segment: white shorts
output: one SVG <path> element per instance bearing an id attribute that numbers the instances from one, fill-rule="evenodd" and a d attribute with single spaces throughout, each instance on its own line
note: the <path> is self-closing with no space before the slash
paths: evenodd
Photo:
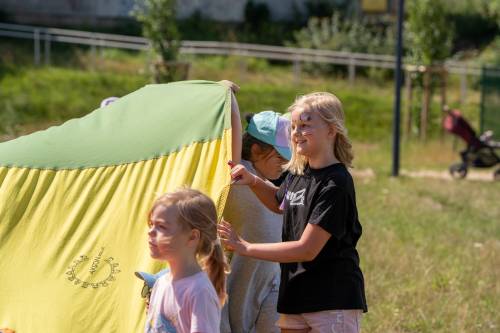
<path id="1" fill-rule="evenodd" d="M 361 329 L 360 324 L 362 314 L 362 310 L 329 310 L 325 311 L 299 314 L 280 314 L 277 324 L 281 329 L 310 329 L 309 333 L 359 333 Z"/>

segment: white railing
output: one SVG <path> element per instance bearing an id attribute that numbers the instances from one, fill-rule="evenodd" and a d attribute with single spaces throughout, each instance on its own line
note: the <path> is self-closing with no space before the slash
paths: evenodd
<path id="1" fill-rule="evenodd" d="M 347 66 L 350 82 L 355 80 L 356 67 L 370 67 L 386 69 L 395 69 L 395 57 L 391 55 L 382 55 L 299 48 L 276 46 L 210 41 L 182 41 L 180 52 L 184 54 L 227 55 L 235 55 L 262 58 L 272 60 L 279 60 L 292 62 L 296 72 L 300 72 L 300 64 L 305 62 L 334 64 Z M 43 40 L 44 58 L 46 64 L 50 64 L 50 48 L 51 42 L 57 42 L 88 45 L 93 48 L 100 47 L 115 48 L 135 50 L 148 50 L 150 46 L 148 40 L 142 37 L 81 31 L 65 29 L 49 28 L 14 24 L 0 23 L 0 36 L 30 39 L 34 39 L 34 61 L 37 65 L 41 63 L 41 53 Z M 466 83 L 466 76 L 470 75 L 477 76 L 481 74 L 481 67 L 466 62 L 446 61 L 445 66 L 449 73 L 461 75 L 461 81 Z M 404 63 L 405 69 L 414 68 L 415 65 Z M 496 73 L 500 76 L 500 70 Z"/>

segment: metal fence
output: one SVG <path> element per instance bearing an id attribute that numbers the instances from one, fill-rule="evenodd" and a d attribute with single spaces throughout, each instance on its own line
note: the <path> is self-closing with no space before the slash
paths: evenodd
<path id="1" fill-rule="evenodd" d="M 182 41 L 180 51 L 183 54 L 210 55 L 234 55 L 292 62 L 294 66 L 294 72 L 296 76 L 300 75 L 301 63 L 323 63 L 347 66 L 349 81 L 354 83 L 357 67 L 368 67 L 384 69 L 395 69 L 395 57 L 391 55 L 381 55 L 288 47 L 209 41 Z M 134 50 L 149 50 L 150 46 L 148 40 L 142 37 L 52 28 L 0 23 L 0 36 L 16 38 L 33 39 L 34 43 L 34 62 L 37 66 L 42 63 L 42 53 L 44 64 L 50 64 L 51 54 L 51 43 L 55 42 L 76 44 L 89 46 L 94 50 L 98 48 L 114 48 Z M 461 100 L 464 101 L 467 93 L 467 76 L 481 76 L 481 67 L 466 62 L 446 61 L 445 67 L 449 73 L 460 75 L 461 89 Z M 404 63 L 405 69 L 414 68 L 414 64 Z M 500 77 L 500 70 L 494 70 L 491 75 Z"/>
<path id="2" fill-rule="evenodd" d="M 481 105 L 480 128 L 481 133 L 487 130 L 493 131 L 494 139 L 496 140 L 500 140 L 500 76 L 492 75 L 492 70 L 485 67 L 483 70 L 481 77 Z"/>

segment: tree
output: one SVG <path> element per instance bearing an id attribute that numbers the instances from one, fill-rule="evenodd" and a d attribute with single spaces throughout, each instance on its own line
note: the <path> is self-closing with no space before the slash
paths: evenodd
<path id="1" fill-rule="evenodd" d="M 453 0 L 455 1 L 450 1 L 447 5 L 450 11 L 459 12 L 463 12 L 476 13 L 484 17 L 495 20 L 497 24 L 500 28 L 500 0 Z"/>
<path id="2" fill-rule="evenodd" d="M 453 28 L 448 19 L 446 10 L 442 0 L 413 0 L 409 3 L 408 10 L 407 32 L 408 36 L 407 46 L 408 54 L 412 62 L 416 64 L 425 66 L 421 74 L 417 76 L 419 82 L 423 89 L 423 97 L 419 129 L 421 138 L 425 140 L 432 96 L 434 87 L 437 83 L 441 86 L 442 96 L 442 103 L 444 107 L 446 96 L 446 71 L 443 66 L 444 61 L 449 57 L 452 48 Z M 408 119 L 412 119 L 409 114 Z"/>
<path id="3" fill-rule="evenodd" d="M 185 64 L 177 62 L 180 45 L 180 35 L 175 22 L 176 16 L 175 6 L 176 0 L 137 0 L 136 5 L 132 13 L 142 25 L 143 36 L 150 40 L 153 51 L 159 58 L 154 64 L 154 74 L 156 82 L 167 82 L 182 79 Z"/>
<path id="4" fill-rule="evenodd" d="M 453 28 L 447 19 L 445 8 L 441 0 L 414 0 L 409 3 L 408 11 L 409 15 L 407 23 L 408 43 L 408 50 L 412 61 L 419 64 L 426 65 L 431 65 L 437 62 L 442 62 L 449 56 L 451 52 L 453 33 Z"/>

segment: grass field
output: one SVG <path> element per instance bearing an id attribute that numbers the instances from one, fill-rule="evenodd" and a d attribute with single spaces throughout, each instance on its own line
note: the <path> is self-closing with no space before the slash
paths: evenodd
<path id="1" fill-rule="evenodd" d="M 500 332 L 500 229 L 500 182 L 456 181 L 403 177 L 395 178 L 389 177 L 391 166 L 391 130 L 393 86 L 391 82 L 374 82 L 359 78 L 353 86 L 340 77 L 325 77 L 302 74 L 300 83 L 294 83 L 291 67 L 272 66 L 262 61 L 246 61 L 240 58 L 204 58 L 194 61 L 189 78 L 215 80 L 230 79 L 242 85 L 238 98 L 242 112 L 256 112 L 267 109 L 284 112 L 297 95 L 317 90 L 333 91 L 343 100 L 347 116 L 347 124 L 354 142 L 356 170 L 373 170 L 373 175 L 355 177 L 360 217 L 364 230 L 359 249 L 366 282 L 369 311 L 363 319 L 363 332 Z M 4 141 L 58 123 L 70 118 L 82 116 L 98 106 L 101 99 L 112 95 L 121 96 L 149 83 L 144 67 L 146 57 L 110 51 L 105 53 L 99 64 L 93 63 L 84 52 L 72 63 L 79 68 L 48 67 L 39 69 L 28 67 L 11 67 L 0 76 L 0 132 Z M 413 138 L 405 138 L 402 143 L 402 167 L 409 170 L 431 169 L 444 170 L 458 158 L 458 149 L 462 146 L 447 135 L 440 139 L 438 111 L 432 114 L 430 139 L 424 144 Z M 477 91 L 470 90 L 465 112 L 476 125 L 479 96 Z M 453 80 L 448 99 L 453 106 L 458 102 L 458 86 Z"/>
<path id="2" fill-rule="evenodd" d="M 498 203 L 500 184 L 468 181 L 456 182 L 452 181 L 402 178 L 395 179 L 378 175 L 375 179 L 357 179 L 357 192 L 360 217 L 365 230 L 359 246 L 365 276 L 370 310 L 363 323 L 366 332 L 498 332 L 500 328 L 499 316 L 500 274 L 500 210 Z"/>
<path id="3" fill-rule="evenodd" d="M 8 133 L 11 137 L 85 114 L 97 107 L 102 99 L 109 96 L 122 96 L 141 87 L 149 82 L 147 63 L 151 56 L 145 53 L 134 53 L 112 50 L 102 50 L 96 58 L 88 51 L 70 48 L 53 52 L 53 66 L 34 68 L 30 56 L 30 45 L 22 44 L 13 46 L 0 44 L 7 52 L 0 53 L 0 133 Z M 268 109 L 284 112 L 297 96 L 313 91 L 324 90 L 334 92 L 343 101 L 351 137 L 355 140 L 372 142 L 385 140 L 390 137 L 394 88 L 392 82 L 379 79 L 369 79 L 359 76 L 352 86 L 340 75 L 326 75 L 302 73 L 297 83 L 292 68 L 287 64 L 271 65 L 267 61 L 237 57 L 198 57 L 186 56 L 192 63 L 189 79 L 221 80 L 230 79 L 241 85 L 242 89 L 238 96 L 242 112 L 257 112 Z M 469 89 L 467 101 L 462 110 L 474 124 L 478 124 L 479 94 L 476 89 Z M 440 126 L 440 114 L 436 95 L 430 118 L 429 129 L 431 137 L 436 135 Z M 456 77 L 451 77 L 448 101 L 451 106 L 458 106 L 460 88 Z"/>

